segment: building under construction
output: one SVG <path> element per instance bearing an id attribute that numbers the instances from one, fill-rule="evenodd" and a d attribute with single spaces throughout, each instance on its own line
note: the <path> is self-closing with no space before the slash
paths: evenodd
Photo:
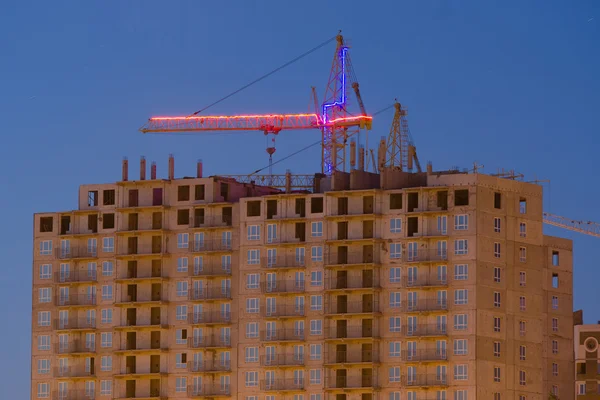
<path id="1" fill-rule="evenodd" d="M 147 180 L 145 159 L 141 161 L 140 180 L 129 180 L 126 161 L 120 182 L 80 186 L 78 210 L 35 214 L 33 287 L 32 397 L 57 399 L 124 398 L 159 399 L 198 398 L 342 400 L 399 399 L 547 399 L 550 392 L 562 399 L 574 399 L 571 241 L 543 235 L 542 189 L 539 185 L 475 173 L 449 171 L 409 173 L 387 168 L 376 174 L 358 170 L 315 176 L 312 190 L 294 189 L 289 176 L 287 190 L 239 182 L 227 177 L 203 177 L 200 163 L 195 178 L 174 178 L 174 158 L 170 159 L 167 179 L 158 179 L 154 164 Z"/>

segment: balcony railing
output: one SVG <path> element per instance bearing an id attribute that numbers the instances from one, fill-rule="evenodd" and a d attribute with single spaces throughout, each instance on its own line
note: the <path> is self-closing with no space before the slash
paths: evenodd
<path id="1" fill-rule="evenodd" d="M 261 307 L 261 313 L 263 317 L 296 317 L 305 316 L 305 306 L 287 305 L 278 305 L 275 307 Z"/>
<path id="2" fill-rule="evenodd" d="M 372 252 L 365 252 L 359 251 L 361 252 L 336 253 L 332 254 L 326 254 L 324 258 L 326 265 L 345 265 L 364 264 L 377 263 L 376 259 L 376 255 Z"/>
<path id="3" fill-rule="evenodd" d="M 346 278 L 338 278 L 334 277 L 325 281 L 325 289 L 328 290 L 358 289 L 376 289 L 380 288 L 379 280 L 377 276 L 375 276 L 371 279 L 364 279 L 359 276 L 351 276 Z"/>
<path id="4" fill-rule="evenodd" d="M 304 329 L 300 330 L 296 329 L 276 329 L 278 330 L 266 331 L 262 331 L 260 335 L 261 341 L 301 341 L 305 340 L 306 336 L 306 332 Z"/>
<path id="5" fill-rule="evenodd" d="M 96 318 L 87 319 L 69 318 L 68 320 L 60 319 L 54 319 L 53 324 L 54 329 L 60 330 L 79 329 L 96 329 Z"/>
<path id="6" fill-rule="evenodd" d="M 401 352 L 401 360 L 411 362 L 434 361 L 445 361 L 448 357 L 447 350 L 443 349 L 424 349 L 422 350 L 418 350 L 412 351 L 406 350 Z"/>
<path id="7" fill-rule="evenodd" d="M 73 294 L 67 296 L 59 295 L 55 296 L 55 306 L 93 306 L 97 304 L 97 294 Z"/>
<path id="8" fill-rule="evenodd" d="M 79 270 L 58 272 L 54 273 L 54 283 L 69 283 L 92 282 L 97 282 L 97 274 L 95 268 L 94 270 L 88 271 Z"/>
<path id="9" fill-rule="evenodd" d="M 59 248 L 55 249 L 55 258 L 61 260 L 68 259 L 89 258 L 93 258 L 97 257 L 97 247 L 89 246 L 82 246 L 80 247 Z"/>
<path id="10" fill-rule="evenodd" d="M 196 277 L 216 276 L 231 275 L 232 271 L 231 264 L 227 265 L 228 264 L 224 265 L 220 263 L 216 263 L 212 264 L 204 265 L 198 267 L 194 266 L 188 267 L 188 275 Z"/>
<path id="11" fill-rule="evenodd" d="M 448 310 L 448 303 L 446 299 L 419 299 L 416 301 L 407 301 L 404 305 L 404 310 L 408 312 L 419 311 L 431 311 Z"/>
<path id="12" fill-rule="evenodd" d="M 54 368 L 54 378 L 69 378 L 90 377 L 95 377 L 95 368 L 88 368 L 81 366 L 83 367 L 58 367 Z"/>
<path id="13" fill-rule="evenodd" d="M 434 276 L 436 277 L 420 277 L 416 279 L 407 278 L 402 281 L 405 287 L 411 288 L 428 287 L 445 286 L 448 284 L 446 276 L 440 277 Z"/>
<path id="14" fill-rule="evenodd" d="M 232 319 L 232 315 L 231 312 L 226 312 L 214 311 L 212 312 L 192 312 L 188 314 L 188 322 L 192 324 L 222 324 L 231 323 Z"/>
<path id="15" fill-rule="evenodd" d="M 403 377 L 402 382 L 404 386 L 411 387 L 424 387 L 447 386 L 448 384 L 447 377 L 444 373 L 439 375 L 417 375 L 411 376 L 407 375 Z"/>
<path id="16" fill-rule="evenodd" d="M 227 287 L 205 287 L 201 288 L 193 288 L 189 290 L 188 297 L 191 300 L 209 300 L 228 299 L 232 298 L 231 288 Z"/>
<path id="17" fill-rule="evenodd" d="M 94 390 L 67 390 L 63 391 L 54 391 L 52 394 L 52 400 L 91 400 L 96 399 L 99 394 Z"/>
<path id="18" fill-rule="evenodd" d="M 213 360 L 209 361 L 205 361 L 195 362 L 196 361 L 189 362 L 188 360 L 187 365 L 188 371 L 193 373 L 210 372 L 222 372 L 231 371 L 231 362 L 228 360 Z"/>
<path id="19" fill-rule="evenodd" d="M 217 251 L 228 251 L 232 250 L 232 239 L 224 240 L 211 240 L 197 241 L 191 240 L 188 245 L 188 251 L 193 253 Z"/>
<path id="20" fill-rule="evenodd" d="M 260 261 L 262 267 L 269 268 L 301 268 L 306 266 L 306 257 L 297 257 L 294 255 L 285 256 L 281 256 L 273 257 L 262 257 Z"/>
<path id="21" fill-rule="evenodd" d="M 221 215 L 223 216 L 193 216 L 190 220 L 190 228 L 200 228 L 223 227 L 227 227 L 232 226 L 232 216 Z"/>
<path id="22" fill-rule="evenodd" d="M 261 291 L 266 294 L 273 293 L 301 293 L 305 292 L 305 280 L 282 280 L 284 281 L 266 282 L 261 282 Z"/>
<path id="23" fill-rule="evenodd" d="M 124 325 L 120 325 L 116 327 L 121 328 L 150 328 L 163 329 L 168 327 L 168 324 L 161 323 L 160 320 L 156 321 L 139 322 L 135 321 L 131 321 L 127 320 Z"/>
<path id="24" fill-rule="evenodd" d="M 95 341 L 88 342 L 84 341 L 77 340 L 66 343 L 58 343 L 54 344 L 54 348 L 55 354 L 67 354 L 88 353 L 96 351 L 96 345 Z"/>
<path id="25" fill-rule="evenodd" d="M 380 313 L 379 303 L 377 301 L 365 303 L 363 302 L 342 303 L 334 304 L 335 303 L 329 304 L 326 308 L 326 314 L 350 314 L 373 313 Z"/>
<path id="26" fill-rule="evenodd" d="M 126 343 L 120 346 L 117 350 L 118 351 L 153 351 L 151 350 L 158 351 L 164 351 L 168 350 L 168 346 L 157 346 L 157 345 L 153 343 L 144 345 L 135 343 L 135 345 L 134 345 Z"/>
<path id="27" fill-rule="evenodd" d="M 362 326 L 344 327 L 331 327 L 326 329 L 325 333 L 327 339 L 345 339 L 376 338 L 380 338 L 378 326 L 376 325 L 372 327 L 364 328 Z"/>
<path id="28" fill-rule="evenodd" d="M 168 278 L 167 270 L 163 269 L 159 271 L 153 271 L 149 269 L 139 269 L 132 274 L 127 273 L 127 271 L 123 271 L 126 273 L 124 275 L 116 279 L 141 279 L 164 278 Z"/>
<path id="29" fill-rule="evenodd" d="M 392 259 L 392 261 L 397 260 L 401 260 L 408 263 L 413 262 L 445 261 L 448 259 L 448 250 L 440 251 L 436 249 L 421 249 L 417 250 L 412 251 L 406 250 L 399 259 Z"/>
<path id="30" fill-rule="evenodd" d="M 132 255 L 130 256 L 141 255 L 139 256 L 148 255 L 166 253 L 166 250 L 164 250 L 162 245 L 133 245 L 118 249 L 118 256 L 125 256 Z"/>
<path id="31" fill-rule="evenodd" d="M 356 351 L 336 351 L 325 354 L 325 364 L 359 363 L 378 363 L 380 360 L 379 355 L 377 351 L 364 351 L 358 350 Z"/>
<path id="32" fill-rule="evenodd" d="M 207 336 L 196 337 L 192 337 L 188 338 L 188 348 L 200 348 L 223 347 L 231 347 L 231 336 L 213 335 L 205 335 Z"/>
<path id="33" fill-rule="evenodd" d="M 415 326 L 406 325 L 402 327 L 402 332 L 404 336 L 409 337 L 435 336 L 443 336 L 447 335 L 447 324 L 419 324 Z"/>
<path id="34" fill-rule="evenodd" d="M 188 386 L 187 393 L 188 397 L 208 397 L 231 396 L 231 389 L 230 385 L 222 385 L 216 384 L 212 385 L 206 384 L 208 385 L 200 385 L 202 386 L 192 385 Z"/>
<path id="35" fill-rule="evenodd" d="M 305 358 L 303 354 L 276 354 L 274 355 L 268 355 L 261 356 L 260 362 L 261 366 L 267 367 L 276 366 L 301 366 L 305 364 Z"/>
<path id="36" fill-rule="evenodd" d="M 264 380 L 260 382 L 260 389 L 264 391 L 299 391 L 305 389 L 305 379 L 277 379 L 275 380 Z"/>
<path id="37" fill-rule="evenodd" d="M 369 377 L 334 377 L 325 380 L 325 389 L 370 389 L 378 387 L 377 383 L 377 379 L 371 376 Z"/>

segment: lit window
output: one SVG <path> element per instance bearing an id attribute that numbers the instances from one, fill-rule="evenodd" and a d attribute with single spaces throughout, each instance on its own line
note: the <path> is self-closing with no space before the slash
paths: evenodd
<path id="1" fill-rule="evenodd" d="M 250 265 L 256 265 L 260 263 L 260 250 L 258 249 L 252 249 L 247 251 L 247 264 Z"/>
<path id="2" fill-rule="evenodd" d="M 501 245 L 499 242 L 495 242 L 494 245 L 494 257 L 496 258 L 500 258 L 501 256 Z"/>
<path id="3" fill-rule="evenodd" d="M 459 290 L 455 290 L 454 295 L 455 293 L 454 300 L 454 304 L 457 305 L 463 305 L 468 303 L 468 290 L 466 289 L 457 289 Z"/>
<path id="4" fill-rule="evenodd" d="M 458 264 L 454 266 L 454 279 L 457 280 L 467 280 L 468 278 L 468 265 L 466 264 Z"/>
<path id="5" fill-rule="evenodd" d="M 41 264 L 39 270 L 39 278 L 42 279 L 49 279 L 51 278 L 52 270 L 52 265 L 50 264 Z"/>
<path id="6" fill-rule="evenodd" d="M 311 247 L 311 260 L 314 262 L 319 262 L 323 261 L 323 247 L 321 246 L 315 246 Z"/>
<path id="7" fill-rule="evenodd" d="M 400 259 L 401 257 L 402 252 L 401 249 L 401 243 L 391 243 L 390 246 L 390 259 Z"/>
<path id="8" fill-rule="evenodd" d="M 454 368 L 454 380 L 467 380 L 468 378 L 468 369 L 466 364 L 463 364 L 459 365 L 455 365 Z"/>
<path id="9" fill-rule="evenodd" d="M 494 232 L 496 233 L 500 233 L 501 231 L 501 220 L 499 217 L 495 217 L 494 220 Z"/>
<path id="10" fill-rule="evenodd" d="M 455 339 L 454 342 L 454 355 L 466 355 L 467 353 L 467 340 L 465 339 Z"/>
<path id="11" fill-rule="evenodd" d="M 323 275 L 322 271 L 312 271 L 311 274 L 311 286 L 322 286 L 322 283 Z"/>
<path id="12" fill-rule="evenodd" d="M 526 223 L 522 222 L 519 225 L 519 233 L 520 237 L 521 237 L 525 238 L 527 234 L 527 228 Z"/>
<path id="13" fill-rule="evenodd" d="M 401 281 L 401 268 L 399 267 L 391 267 L 389 273 L 389 282 L 392 283 L 400 283 Z"/>
<path id="14" fill-rule="evenodd" d="M 467 319 L 467 314 L 458 314 L 454 315 L 454 329 L 457 330 L 467 330 L 468 326 Z"/>
<path id="15" fill-rule="evenodd" d="M 311 320 L 310 323 L 310 335 L 321 335 L 322 333 L 322 320 Z"/>
<path id="16" fill-rule="evenodd" d="M 177 236 L 177 248 L 188 248 L 189 244 L 189 234 L 187 233 L 178 233 Z"/>
<path id="17" fill-rule="evenodd" d="M 455 215 L 454 222 L 455 220 L 455 225 L 454 229 L 457 230 L 468 230 L 468 215 L 464 214 L 460 214 L 462 215 Z"/>
<path id="18" fill-rule="evenodd" d="M 50 240 L 40 241 L 40 255 L 52 255 L 52 241 Z"/>
<path id="19" fill-rule="evenodd" d="M 317 221 L 319 222 L 312 222 L 311 225 L 311 236 L 314 237 L 322 237 L 323 235 L 323 222 L 321 221 Z"/>
<path id="20" fill-rule="evenodd" d="M 390 233 L 400 233 L 402 230 L 402 222 L 401 218 L 392 218 L 390 221 Z"/>
<path id="21" fill-rule="evenodd" d="M 260 226 L 258 225 L 249 225 L 247 228 L 247 239 L 250 241 L 255 241 L 260 240 Z"/>
<path id="22" fill-rule="evenodd" d="M 114 252 L 114 238 L 112 237 L 107 237 L 103 238 L 103 252 Z"/>
<path id="23" fill-rule="evenodd" d="M 176 320 L 187 320 L 187 305 L 177 305 L 176 308 Z"/>
<path id="24" fill-rule="evenodd" d="M 468 252 L 468 240 L 466 239 L 461 239 L 459 240 L 455 240 L 454 243 L 454 247 L 455 255 L 466 255 Z"/>

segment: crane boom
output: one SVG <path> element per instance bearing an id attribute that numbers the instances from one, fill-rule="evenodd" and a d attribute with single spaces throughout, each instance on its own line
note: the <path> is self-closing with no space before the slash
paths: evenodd
<path id="1" fill-rule="evenodd" d="M 361 115 L 336 118 L 324 123 L 318 114 L 284 114 L 282 115 L 249 115 L 229 116 L 153 117 L 139 130 L 144 133 L 157 132 L 190 132 L 213 131 L 240 131 L 257 130 L 267 132 L 278 132 L 282 130 L 291 130 L 323 128 L 336 128 L 352 126 L 370 129 L 372 117 Z"/>
<path id="2" fill-rule="evenodd" d="M 543 217 L 544 223 L 577 232 L 597 237 L 600 237 L 600 224 L 594 222 L 588 221 L 579 221 L 571 220 L 567 218 L 560 216 L 548 213 L 543 213 Z"/>

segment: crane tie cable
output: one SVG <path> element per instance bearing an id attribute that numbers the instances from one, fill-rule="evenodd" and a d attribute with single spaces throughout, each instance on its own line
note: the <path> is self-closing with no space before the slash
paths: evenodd
<path id="1" fill-rule="evenodd" d="M 335 36 L 322 43 L 297 57 L 289 61 L 268 73 L 243 86 L 240 88 L 216 101 L 201 109 L 195 112 L 189 116 L 194 116 L 223 101 L 255 84 L 268 77 L 308 55 L 335 40 L 337 36 Z"/>

